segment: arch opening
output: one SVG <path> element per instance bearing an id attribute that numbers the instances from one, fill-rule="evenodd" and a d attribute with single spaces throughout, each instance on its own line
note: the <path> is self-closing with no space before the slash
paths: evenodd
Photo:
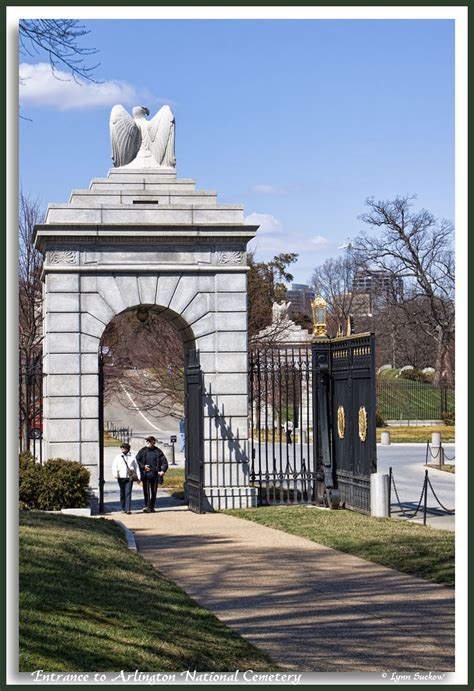
<path id="1" fill-rule="evenodd" d="M 117 314 L 106 326 L 99 343 L 99 502 L 99 511 L 120 509 L 119 486 L 112 472 L 112 461 L 120 450 L 120 442 L 129 442 L 133 456 L 146 445 L 145 438 L 151 435 L 155 437 L 157 447 L 161 449 L 167 458 L 168 466 L 164 487 L 172 489 L 175 497 L 184 498 L 184 483 L 188 468 L 186 448 L 186 365 L 196 344 L 192 330 L 182 317 L 169 309 L 150 304 L 138 304 Z M 146 502 L 141 485 L 134 483 L 131 511 L 143 510 Z M 173 501 L 168 493 L 168 499 L 159 491 L 157 500 L 161 503 Z"/>

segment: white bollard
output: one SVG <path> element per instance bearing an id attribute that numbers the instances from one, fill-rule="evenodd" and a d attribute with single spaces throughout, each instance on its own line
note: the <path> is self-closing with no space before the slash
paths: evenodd
<path id="1" fill-rule="evenodd" d="M 388 431 L 382 431 L 381 434 L 381 444 L 384 445 L 390 445 L 391 443 L 390 432 Z"/>
<path id="2" fill-rule="evenodd" d="M 371 508 L 371 515 L 378 517 L 389 517 L 389 485 L 390 479 L 388 474 L 376 473 L 372 473 L 370 476 Z"/>
<path id="3" fill-rule="evenodd" d="M 432 435 L 432 440 L 431 445 L 434 447 L 440 447 L 441 443 L 441 433 L 439 432 L 433 432 Z"/>

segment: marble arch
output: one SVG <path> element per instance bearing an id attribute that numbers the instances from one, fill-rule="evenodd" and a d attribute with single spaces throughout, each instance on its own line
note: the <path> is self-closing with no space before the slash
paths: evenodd
<path id="1" fill-rule="evenodd" d="M 204 491 L 210 506 L 214 509 L 255 505 L 255 490 L 248 485 L 247 368 L 247 243 L 256 235 L 257 226 L 244 225 L 242 205 L 218 205 L 216 191 L 197 191 L 194 180 L 177 178 L 174 168 L 138 169 L 117 168 L 110 170 L 106 178 L 93 179 L 88 189 L 73 190 L 68 204 L 49 204 L 44 225 L 36 225 L 35 244 L 44 255 L 44 457 L 62 457 L 80 461 L 91 471 L 91 489 L 98 489 L 98 350 L 101 336 L 107 324 L 119 313 L 143 305 L 156 306 L 163 316 L 179 323 L 185 349 L 199 350 L 204 386 Z"/>

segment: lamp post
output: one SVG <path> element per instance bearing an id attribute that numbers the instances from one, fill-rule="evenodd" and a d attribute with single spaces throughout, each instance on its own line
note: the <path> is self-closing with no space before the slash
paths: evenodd
<path id="1" fill-rule="evenodd" d="M 327 308 L 328 306 L 326 301 L 319 294 L 311 303 L 313 323 L 313 338 L 327 338 L 327 326 L 326 322 Z"/>

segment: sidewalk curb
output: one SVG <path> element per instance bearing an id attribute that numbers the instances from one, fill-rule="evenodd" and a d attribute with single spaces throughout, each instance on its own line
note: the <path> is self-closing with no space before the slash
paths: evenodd
<path id="1" fill-rule="evenodd" d="M 124 531 L 127 543 L 129 550 L 137 552 L 138 551 L 134 533 L 123 523 L 120 520 L 112 519 L 114 523 L 120 527 Z"/>

